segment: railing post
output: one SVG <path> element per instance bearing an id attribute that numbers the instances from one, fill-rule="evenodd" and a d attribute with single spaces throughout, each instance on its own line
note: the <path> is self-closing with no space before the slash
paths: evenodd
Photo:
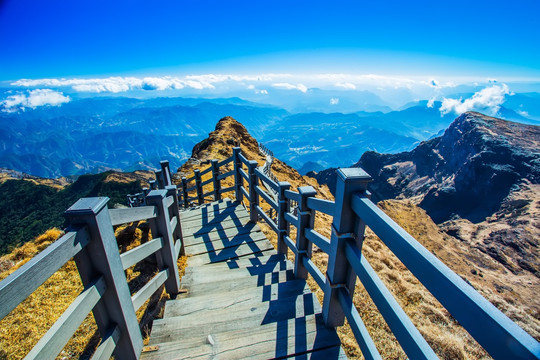
<path id="1" fill-rule="evenodd" d="M 279 254 L 283 254 L 287 255 L 288 247 L 283 238 L 289 234 L 289 226 L 285 218 L 285 213 L 289 212 L 289 202 L 285 195 L 285 191 L 290 189 L 291 185 L 287 182 L 278 182 L 279 189 L 278 194 L 278 206 L 277 221 L 279 232 L 277 235 L 278 237 L 277 251 Z"/>
<path id="2" fill-rule="evenodd" d="M 164 186 L 165 189 L 168 186 L 172 185 L 172 181 L 171 176 L 169 165 L 169 161 L 165 160 L 161 161 L 160 162 L 160 163 L 162 171 Z"/>
<path id="3" fill-rule="evenodd" d="M 351 207 L 351 201 L 353 194 L 360 192 L 366 193 L 368 183 L 373 180 L 362 168 L 343 168 L 337 170 L 337 176 L 335 202 L 335 211 L 332 226 L 332 231 L 328 261 L 327 273 L 328 291 L 325 291 L 323 305 L 323 317 L 326 325 L 331 327 L 342 326 L 345 317 L 337 296 L 337 287 L 346 287 L 352 298 L 356 279 L 356 275 L 349 263 L 345 254 L 345 241 L 354 241 L 360 248 L 364 238 L 364 225 L 358 219 Z"/>
<path id="4" fill-rule="evenodd" d="M 165 185 L 165 183 L 163 178 L 163 174 L 162 170 L 159 170 L 155 171 L 157 185 L 158 189 L 164 189 Z"/>
<path id="5" fill-rule="evenodd" d="M 314 228 L 314 221 L 315 219 L 314 212 L 307 207 L 307 201 L 309 197 L 313 197 L 317 194 L 316 190 L 310 186 L 306 186 L 297 188 L 301 198 L 298 204 L 298 223 L 296 245 L 298 252 L 298 256 L 295 257 L 295 268 L 294 272 L 296 277 L 304 279 L 307 279 L 308 275 L 308 271 L 303 264 L 303 257 L 305 256 L 311 259 L 312 249 L 312 244 L 305 236 L 305 228 Z"/>
<path id="6" fill-rule="evenodd" d="M 257 206 L 259 205 L 259 198 L 258 194 L 255 189 L 257 185 L 257 177 L 255 171 L 256 167 L 258 166 L 258 162 L 254 160 L 250 160 L 248 164 L 249 189 L 250 202 L 249 207 L 250 205 L 250 221 L 256 223 L 258 220 Z"/>
<path id="7" fill-rule="evenodd" d="M 214 190 L 214 200 L 216 201 L 221 200 L 221 194 L 220 192 L 221 188 L 221 184 L 219 179 L 218 181 L 219 171 L 218 164 L 218 160 L 214 158 L 211 162 L 212 173 Z"/>
<path id="8" fill-rule="evenodd" d="M 198 204 L 201 205 L 204 203 L 203 192 L 203 190 L 201 184 L 202 183 L 201 178 L 200 171 L 199 169 L 195 169 L 194 172 L 196 188 L 197 198 Z"/>
<path id="9" fill-rule="evenodd" d="M 181 179 L 182 185 L 182 193 L 184 208 L 188 208 L 189 204 L 188 203 L 188 191 L 187 193 L 188 186 L 186 177 L 182 177 Z"/>
<path id="10" fill-rule="evenodd" d="M 167 196 L 172 196 L 174 201 L 170 208 L 172 216 L 177 218 L 177 224 L 175 229 L 171 229 L 173 234 L 173 241 L 180 241 L 181 243 L 180 253 L 182 254 L 184 253 L 183 238 L 181 227 L 180 217 L 179 212 L 178 190 L 176 185 L 171 185 L 166 187 L 167 192 Z"/>
<path id="11" fill-rule="evenodd" d="M 157 189 L 157 184 L 156 180 L 150 180 L 149 182 L 149 186 L 150 190 L 154 190 Z"/>
<path id="12" fill-rule="evenodd" d="M 243 199 L 243 195 L 241 191 L 241 187 L 243 183 L 243 179 L 241 175 L 240 170 L 242 167 L 242 163 L 239 156 L 241 151 L 241 147 L 233 147 L 233 158 L 234 168 L 235 188 L 235 192 L 236 200 L 241 203 Z"/>
<path id="13" fill-rule="evenodd" d="M 169 214 L 169 210 L 167 206 L 167 190 L 152 190 L 147 197 L 147 204 L 150 206 L 156 206 L 157 210 L 157 217 L 150 220 L 150 226 L 153 238 L 163 237 L 163 246 L 157 257 L 158 265 L 160 269 L 168 268 L 168 277 L 165 283 L 166 291 L 170 294 L 177 294 L 180 288 L 180 284 L 173 235 L 170 223 L 171 219 Z"/>
<path id="14" fill-rule="evenodd" d="M 107 285 L 107 290 L 93 310 L 94 317 L 102 338 L 117 325 L 120 330 L 121 336 L 114 353 L 117 359 L 138 359 L 142 350 L 143 342 L 127 282 L 120 257 L 119 250 L 107 206 L 108 198 L 104 197 L 80 199 L 63 214 L 70 225 L 86 225 L 92 239 L 85 248 L 74 257 L 82 281 L 85 286 L 92 282 L 97 276 L 103 276 Z"/>

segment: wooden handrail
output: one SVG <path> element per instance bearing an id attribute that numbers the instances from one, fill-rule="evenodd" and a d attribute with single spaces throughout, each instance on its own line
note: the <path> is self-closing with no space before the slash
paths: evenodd
<path id="1" fill-rule="evenodd" d="M 155 206 L 140 206 L 142 207 L 137 207 L 122 209 L 110 209 L 109 212 L 111 218 L 111 222 L 113 226 L 145 220 L 157 217 L 157 211 Z"/>

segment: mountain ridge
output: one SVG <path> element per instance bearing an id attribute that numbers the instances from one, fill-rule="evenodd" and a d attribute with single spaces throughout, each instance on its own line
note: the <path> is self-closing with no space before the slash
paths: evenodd
<path id="1" fill-rule="evenodd" d="M 423 209 L 447 233 L 486 253 L 514 273 L 529 272 L 540 278 L 540 216 L 538 212 L 540 205 L 540 144 L 540 126 L 520 124 L 469 111 L 455 119 L 442 136 L 423 142 L 410 152 L 394 154 L 381 154 L 366 151 L 355 165 L 363 168 L 375 179 L 369 187 L 374 201 L 390 199 L 408 199 Z M 308 174 L 316 177 L 320 182 L 328 184 L 331 190 L 335 181 L 335 169 L 329 169 L 316 174 Z"/>

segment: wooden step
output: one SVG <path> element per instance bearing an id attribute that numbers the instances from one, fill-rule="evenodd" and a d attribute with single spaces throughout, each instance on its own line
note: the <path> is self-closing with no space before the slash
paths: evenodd
<path id="1" fill-rule="evenodd" d="M 231 238 L 240 234 L 244 234 L 252 232 L 256 232 L 261 231 L 260 227 L 254 223 L 248 222 L 239 227 L 235 227 L 237 226 L 221 229 L 218 231 L 214 230 L 209 232 L 199 233 L 193 234 L 195 233 L 186 234 L 183 236 L 184 246 L 189 246 L 198 244 L 208 240 L 213 241 L 218 239 L 227 238 Z"/>
<path id="2" fill-rule="evenodd" d="M 254 243 L 246 243 L 233 247 L 215 251 L 211 251 L 204 254 L 188 257 L 188 266 L 194 266 L 225 261 L 243 256 L 260 255 L 270 255 L 269 251 L 275 254 L 275 250 L 272 244 L 267 240 Z"/>
<path id="3" fill-rule="evenodd" d="M 278 299 L 268 301 L 246 304 L 238 304 L 238 306 L 225 309 L 216 309 L 210 310 L 206 313 L 193 313 L 175 317 L 166 317 L 162 319 L 155 320 L 153 324 L 151 342 L 156 343 L 181 340 L 211 333 L 216 333 L 251 328 L 256 328 L 261 325 L 318 314 L 322 311 L 317 299 L 310 292 L 305 292 L 300 295 L 285 296 L 283 293 Z"/>
<path id="4" fill-rule="evenodd" d="M 234 260 L 229 260 L 229 261 L 199 266 L 190 266 L 185 269 L 185 274 L 192 272 L 206 271 L 211 272 L 221 272 L 225 270 L 245 268 L 254 268 L 262 266 L 282 266 L 281 263 L 285 261 L 285 254 L 274 254 L 272 255 L 256 257 L 245 257 Z"/>
<path id="5" fill-rule="evenodd" d="M 205 207 L 209 207 L 217 205 L 222 206 L 231 206 L 232 203 L 237 204 L 239 203 L 235 200 L 227 197 L 217 201 L 208 202 L 200 205 L 195 205 L 187 209 L 182 208 L 181 212 L 194 212 L 201 209 Z"/>
<path id="6" fill-rule="evenodd" d="M 238 290 L 273 284 L 282 283 L 288 281 L 295 280 L 293 269 L 270 273 L 264 276 L 258 277 L 249 277 L 233 278 L 229 280 L 224 280 L 198 283 L 194 283 L 187 281 L 181 284 L 182 288 L 188 291 L 188 296 L 196 296 L 208 294 L 215 292 L 222 292 Z"/>
<path id="7" fill-rule="evenodd" d="M 264 241 L 268 242 L 266 236 L 261 232 L 253 232 L 245 234 L 240 234 L 234 237 L 229 238 L 225 238 L 212 241 L 209 240 L 202 243 L 197 244 L 185 247 L 185 255 L 197 255 L 206 253 L 212 251 L 216 251 L 224 249 L 233 247 L 237 247 L 242 244 L 247 244 L 256 243 L 260 241 Z"/>
<path id="8" fill-rule="evenodd" d="M 172 317 L 198 313 L 211 312 L 215 310 L 231 309 L 240 306 L 253 305 L 274 300 L 280 301 L 283 298 L 297 297 L 310 292 L 305 282 L 301 280 L 294 280 L 286 282 L 273 284 L 251 288 L 246 288 L 239 290 L 209 293 L 207 297 L 203 295 L 197 296 L 191 296 L 178 300 L 167 301 L 164 317 Z"/>
<path id="9" fill-rule="evenodd" d="M 199 220 L 203 220 L 207 221 L 233 213 L 243 214 L 248 212 L 243 206 L 236 204 L 237 205 L 220 208 L 214 211 L 212 208 L 205 208 L 200 211 L 185 213 L 182 215 L 180 217 L 183 222 Z"/>
<path id="10" fill-rule="evenodd" d="M 184 210 L 180 210 L 180 215 L 181 219 L 194 216 L 199 216 L 203 213 L 210 211 L 220 210 L 226 208 L 234 207 L 240 204 L 239 203 L 228 198 L 210 203 L 204 204 L 188 209 Z"/>
<path id="11" fill-rule="evenodd" d="M 178 342 L 168 342 L 156 344 L 159 350 L 143 354 L 142 359 L 203 359 L 212 358 L 235 359 L 258 359 L 279 358 L 300 355 L 320 349 L 325 350 L 340 345 L 340 341 L 334 329 L 326 328 L 323 323 L 321 314 L 317 314 L 265 324 L 258 327 L 217 333 L 205 334 Z"/>
<path id="12" fill-rule="evenodd" d="M 279 262 L 272 262 L 262 265 L 237 268 L 231 268 L 226 265 L 220 268 L 214 267 L 208 269 L 204 266 L 195 267 L 188 272 L 185 273 L 181 280 L 183 284 L 201 284 L 211 282 L 218 282 L 238 280 L 242 278 L 265 279 L 280 271 L 293 270 L 294 266 L 290 261 L 281 261 Z"/>
<path id="13" fill-rule="evenodd" d="M 222 212 L 218 214 L 212 214 L 212 216 L 204 216 L 200 218 L 195 218 L 181 219 L 182 227 L 189 228 L 201 227 L 205 227 L 214 224 L 218 224 L 224 221 L 231 220 L 236 220 L 244 218 L 250 215 L 242 208 L 243 212 L 236 209 L 227 209 Z"/>
<path id="14" fill-rule="evenodd" d="M 195 237 L 199 236 L 202 234 L 209 233 L 215 231 L 222 231 L 226 229 L 235 228 L 239 229 L 245 227 L 252 228 L 253 226 L 249 220 L 249 216 L 245 216 L 245 217 L 233 219 L 229 218 L 221 222 L 210 224 L 204 226 L 200 225 L 196 225 L 188 227 L 182 222 L 182 234 L 189 234 Z"/>

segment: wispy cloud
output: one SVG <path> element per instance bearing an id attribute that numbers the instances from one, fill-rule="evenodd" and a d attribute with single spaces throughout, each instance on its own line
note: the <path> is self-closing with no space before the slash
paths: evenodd
<path id="1" fill-rule="evenodd" d="M 23 111 L 27 108 L 31 108 L 34 109 L 41 106 L 57 106 L 70 101 L 70 98 L 62 93 L 49 89 L 35 89 L 23 93 L 19 93 L 9 96 L 0 102 L 0 106 L 3 112 L 10 112 Z"/>
<path id="2" fill-rule="evenodd" d="M 330 103 L 331 105 L 335 105 L 339 104 L 339 98 L 332 98 L 330 99 Z"/>
<path id="3" fill-rule="evenodd" d="M 505 95 L 512 94 L 506 84 L 501 85 L 495 85 L 487 87 L 476 93 L 471 97 L 464 100 L 460 99 L 444 98 L 440 110 L 441 114 L 444 115 L 453 112 L 457 114 L 461 114 L 468 111 L 479 111 L 493 116 L 496 115 L 505 99 Z"/>
<path id="4" fill-rule="evenodd" d="M 297 90 L 303 92 L 301 93 L 306 93 L 308 88 L 303 84 L 300 84 L 300 83 L 296 85 L 288 83 L 275 83 L 271 85 L 276 88 L 280 88 L 290 90 Z"/>
<path id="5" fill-rule="evenodd" d="M 51 87 L 69 87 L 78 92 L 86 92 L 97 93 L 108 92 L 115 93 L 126 92 L 132 90 L 159 90 L 182 89 L 187 87 L 200 90 L 205 89 L 213 89 L 214 87 L 210 82 L 191 79 L 166 76 L 164 77 L 146 77 L 142 78 L 132 77 L 116 77 L 100 78 L 82 79 L 78 78 L 72 79 L 38 79 L 34 80 L 24 79 L 17 81 L 11 84 L 15 86 L 30 87 L 42 86 Z"/>
<path id="6" fill-rule="evenodd" d="M 350 90 L 354 90 L 358 87 L 352 83 L 348 82 L 339 82 L 334 84 L 336 85 L 334 86 Z"/>

